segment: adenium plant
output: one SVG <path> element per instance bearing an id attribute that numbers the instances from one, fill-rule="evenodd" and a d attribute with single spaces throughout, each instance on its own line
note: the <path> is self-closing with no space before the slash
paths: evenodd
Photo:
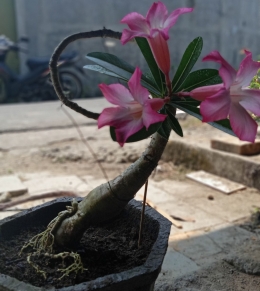
<path id="1" fill-rule="evenodd" d="M 203 42 L 201 37 L 195 38 L 186 49 L 172 80 L 170 76 L 170 52 L 174 54 L 174 47 L 170 50 L 168 46 L 169 30 L 183 14 L 192 12 L 192 8 L 180 8 L 170 13 L 162 2 L 152 3 L 152 5 L 145 17 L 135 12 L 126 15 L 120 22 L 128 25 L 129 29 L 124 29 L 122 34 L 113 32 L 106 29 L 97 31 L 75 34 L 64 40 L 56 49 L 50 62 L 51 76 L 57 95 L 64 104 L 87 117 L 98 120 L 98 127 L 109 126 L 112 139 L 122 146 L 128 142 L 134 142 L 151 137 L 150 144 L 138 160 L 116 178 L 95 188 L 79 203 L 73 201 L 72 206 L 62 212 L 50 223 L 45 232 L 32 239 L 24 248 L 31 245 L 37 251 L 51 253 L 53 244 L 67 247 L 79 240 L 86 229 L 91 225 L 109 220 L 118 214 L 146 182 L 152 172 L 157 166 L 168 140 L 171 130 L 183 137 L 182 129 L 175 116 L 177 108 L 229 134 L 236 136 L 242 140 L 253 142 L 256 136 L 257 124 L 248 112 L 260 116 L 260 91 L 248 87 L 251 80 L 260 67 L 260 63 L 253 61 L 251 53 L 248 51 L 237 72 L 216 50 L 210 53 L 202 60 L 220 63 L 220 71 L 213 69 L 203 69 L 191 72 L 201 53 Z M 128 87 L 121 84 L 103 84 L 99 86 L 105 98 L 114 106 L 104 109 L 101 114 L 94 113 L 83 108 L 66 98 L 59 85 L 57 63 L 62 50 L 73 40 L 92 37 L 112 37 L 121 39 L 122 45 L 134 39 L 139 47 L 149 67 L 149 72 L 142 73 L 140 68 L 135 68 L 123 60 L 110 54 L 96 52 L 88 54 L 87 58 L 97 64 L 85 66 L 87 69 L 100 72 L 126 82 Z"/>

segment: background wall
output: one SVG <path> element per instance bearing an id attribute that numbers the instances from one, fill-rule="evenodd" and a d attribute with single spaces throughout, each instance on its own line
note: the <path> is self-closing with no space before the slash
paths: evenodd
<path id="1" fill-rule="evenodd" d="M 15 12 L 14 0 L 1 0 L 0 3 L 0 34 L 8 35 L 12 40 L 16 41 L 17 37 L 16 23 Z M 17 72 L 19 71 L 19 59 L 17 53 L 13 52 L 9 54 L 7 58 L 7 62 L 10 67 Z"/>
<path id="2" fill-rule="evenodd" d="M 202 36 L 204 40 L 203 56 L 216 48 L 236 68 L 243 57 L 239 51 L 243 48 L 248 48 L 253 52 L 255 60 L 260 52 L 260 6 L 258 0 L 218 0 L 214 1 L 196 0 L 163 0 L 170 12 L 179 7 L 195 7 L 194 13 L 181 15 L 178 22 L 170 31 L 170 39 L 169 44 L 171 52 L 172 63 L 177 66 L 185 48 L 196 36 Z M 136 11 L 145 15 L 153 0 L 134 0 L 130 1 L 116 0 L 36 0 L 16 0 L 17 35 L 26 35 L 30 38 L 29 51 L 29 56 L 49 56 L 57 44 L 66 36 L 75 32 L 99 29 L 104 27 L 119 31 L 126 27 L 118 22 L 129 12 Z M 77 50 L 81 56 L 80 66 L 87 63 L 84 56 L 88 53 L 94 51 L 106 51 L 127 59 L 130 63 L 144 67 L 144 61 L 135 44 L 128 44 L 123 47 L 118 40 L 98 39 L 92 40 L 77 41 L 69 46 L 68 50 Z M 210 63 L 197 64 L 197 67 L 215 67 Z"/>

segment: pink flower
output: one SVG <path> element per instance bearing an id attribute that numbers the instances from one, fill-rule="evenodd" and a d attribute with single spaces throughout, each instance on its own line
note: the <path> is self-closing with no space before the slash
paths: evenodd
<path id="1" fill-rule="evenodd" d="M 186 13 L 194 11 L 192 8 L 180 8 L 175 10 L 169 15 L 166 7 L 163 3 L 159 1 L 158 3 L 153 3 L 153 4 L 145 17 L 138 13 L 134 12 L 127 15 L 120 22 L 129 25 L 130 30 L 124 28 L 121 39 L 122 44 L 126 43 L 130 40 L 136 37 L 143 37 L 147 38 L 155 59 L 161 71 L 165 74 L 167 83 L 171 81 L 169 80 L 170 62 L 170 56 L 167 41 L 169 38 L 169 29 L 175 24 L 177 20 L 180 15 Z"/>
<path id="2" fill-rule="evenodd" d="M 113 85 L 100 84 L 99 87 L 107 100 L 113 104 L 119 106 L 115 107 L 105 108 L 100 115 L 98 119 L 98 128 L 108 125 L 115 127 L 116 138 L 121 147 L 123 146 L 127 139 L 132 135 L 140 130 L 145 126 L 147 130 L 150 125 L 156 123 L 164 121 L 166 117 L 166 115 L 159 114 L 157 111 L 164 105 L 164 100 L 156 98 L 152 99 L 149 99 L 149 92 L 146 88 L 142 87 L 140 82 L 142 73 L 139 68 L 137 68 L 128 82 L 129 90 L 120 84 L 111 84 Z"/>
<path id="3" fill-rule="evenodd" d="M 248 110 L 256 115 L 260 116 L 260 90 L 247 88 L 260 67 L 260 62 L 253 61 L 251 52 L 245 50 L 246 56 L 241 63 L 238 72 L 222 57 L 218 51 L 212 51 L 210 54 L 203 58 L 203 61 L 213 61 L 221 64 L 219 71 L 219 73 L 223 81 L 222 84 L 200 87 L 193 90 L 191 92 L 179 93 L 180 96 L 188 95 L 197 100 L 203 101 L 200 106 L 200 111 L 204 122 L 210 122 L 225 119 L 229 116 L 231 126 L 235 134 L 242 140 L 254 142 L 257 131 L 257 123 L 255 122 L 247 111 Z"/>

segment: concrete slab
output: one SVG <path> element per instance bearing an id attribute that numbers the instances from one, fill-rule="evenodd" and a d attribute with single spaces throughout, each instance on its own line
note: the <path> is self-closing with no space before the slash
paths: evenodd
<path id="1" fill-rule="evenodd" d="M 234 225 L 230 223 L 225 223 L 227 224 L 223 224 L 211 227 L 207 233 L 207 236 L 211 238 L 218 246 L 224 250 L 229 250 L 241 245 L 242 244 L 246 241 L 248 241 L 253 235 L 252 233 L 242 228 L 235 226 Z"/>
<path id="2" fill-rule="evenodd" d="M 89 191 L 89 186 L 82 180 L 78 177 L 73 175 L 66 175 L 68 176 L 47 177 L 37 178 L 24 181 L 24 183 L 27 187 L 30 195 L 39 195 L 45 192 L 56 191 L 64 190 L 83 193 Z"/>
<path id="3" fill-rule="evenodd" d="M 173 283 L 174 279 L 180 277 L 198 270 L 199 268 L 194 261 L 193 261 L 182 254 L 170 248 L 168 248 L 167 252 L 164 259 L 161 271 L 156 281 L 155 286 L 155 291 L 160 286 L 161 290 L 166 290 L 168 289 L 163 289 L 164 287 L 171 286 Z"/>
<path id="4" fill-rule="evenodd" d="M 169 246 L 171 247 L 175 250 L 181 253 L 195 262 L 195 263 L 203 258 L 206 258 L 217 254 L 222 252 L 222 250 L 211 238 L 206 235 L 202 235 L 203 231 L 197 231 L 199 232 L 194 232 L 182 234 L 177 234 L 169 237 Z"/>
<path id="5" fill-rule="evenodd" d="M 221 195 L 215 196 L 215 200 L 210 200 L 199 197 L 187 198 L 185 201 L 193 206 L 213 215 L 216 215 L 227 222 L 233 222 L 239 219 L 247 217 L 251 215 L 254 211 L 258 204 L 260 206 L 260 196 L 258 191 L 253 189 L 249 189 L 246 191 L 238 192 L 234 195 Z"/>
<path id="6" fill-rule="evenodd" d="M 164 161 L 171 161 L 178 165 L 194 170 L 203 170 L 231 180 L 235 182 L 241 183 L 249 187 L 254 187 L 260 190 L 260 179 L 256 178 L 260 176 L 260 155 L 247 157 L 211 149 L 209 145 L 209 139 L 205 137 L 201 140 L 192 136 L 192 138 L 180 140 L 178 137 L 174 140 L 170 140 L 163 155 Z"/>
<path id="7" fill-rule="evenodd" d="M 167 201 L 167 203 L 162 202 L 157 204 L 158 207 L 166 212 L 171 216 L 177 218 L 184 219 L 184 221 L 178 221 L 182 224 L 182 229 L 172 229 L 172 234 L 187 232 L 192 230 L 196 230 L 213 226 L 220 224 L 224 222 L 220 215 L 216 214 L 215 215 L 207 212 L 200 208 L 195 207 L 191 204 L 181 201 L 178 202 L 174 201 Z M 185 218 L 189 218 L 190 221 L 185 221 Z"/>
<path id="8" fill-rule="evenodd" d="M 8 192 L 10 193 L 12 197 L 21 195 L 27 192 L 27 188 L 25 184 L 22 183 L 18 176 L 14 175 L 7 175 L 3 176 L 0 176 L 0 194 L 3 193 Z"/>
<path id="9" fill-rule="evenodd" d="M 230 194 L 240 190 L 242 190 L 246 188 L 244 185 L 230 181 L 230 180 L 214 175 L 201 170 L 201 171 L 192 172 L 185 175 L 187 177 L 195 181 L 203 184 L 217 190 L 222 192 L 225 194 Z"/>
<path id="10" fill-rule="evenodd" d="M 171 195 L 162 189 L 160 187 L 159 183 L 152 180 L 149 180 L 147 194 L 147 199 L 156 204 L 158 203 L 162 203 L 166 202 L 166 204 L 169 200 L 173 201 L 175 199 Z M 138 192 L 136 195 L 135 199 L 142 201 L 143 200 L 144 190 L 145 186 L 143 186 Z M 177 198 L 176 201 L 177 203 Z"/>
<path id="11" fill-rule="evenodd" d="M 240 155 L 253 155 L 260 154 L 260 140 L 256 139 L 254 143 L 246 142 L 247 141 L 242 141 L 237 138 L 231 136 L 227 136 L 219 138 L 215 138 L 211 140 L 211 147 L 214 149 L 223 151 Z"/>
<path id="12" fill-rule="evenodd" d="M 164 180 L 157 182 L 153 184 L 155 187 L 164 191 L 170 195 L 171 199 L 171 200 L 175 200 L 182 201 L 187 198 L 190 197 L 202 197 L 206 199 L 209 195 L 213 195 L 218 192 L 212 189 L 206 187 L 188 179 L 187 179 L 180 181 L 173 181 L 169 179 L 164 179 Z"/>

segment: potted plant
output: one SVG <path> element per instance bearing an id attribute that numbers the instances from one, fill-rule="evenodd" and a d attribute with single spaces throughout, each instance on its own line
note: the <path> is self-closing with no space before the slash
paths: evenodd
<path id="1" fill-rule="evenodd" d="M 60 199 L 4 220 L 0 225 L 0 235 L 7 240 L 7 245 L 13 245 L 13 237 L 21 231 L 21 227 L 30 224 L 35 225 L 34 236 L 25 239 L 26 234 L 22 233 L 19 240 L 25 240 L 20 251 L 22 256 L 26 255 L 29 266 L 36 275 L 44 278 L 47 287 L 35 287 L 18 281 L 3 273 L 0 277 L 0 286 L 1 290 L 25 290 L 83 290 L 152 290 L 166 251 L 169 232 L 169 223 L 149 208 L 145 219 L 147 236 L 154 233 L 150 255 L 146 257 L 142 265 L 133 267 L 129 270 L 106 275 L 86 282 L 87 272 L 86 267 L 82 261 L 86 251 L 81 249 L 78 244 L 86 232 L 105 225 L 111 227 L 122 221 L 127 225 L 129 220 L 137 226 L 136 211 L 141 212 L 141 205 L 131 201 L 139 189 L 145 184 L 147 189 L 148 179 L 159 161 L 167 143 L 171 130 L 175 131 L 178 135 L 183 136 L 182 128 L 175 116 L 177 108 L 225 132 L 251 142 L 256 139 L 257 125 L 248 111 L 260 116 L 260 90 L 248 88 L 252 79 L 260 67 L 260 63 L 254 62 L 250 51 L 245 51 L 246 55 L 237 72 L 216 50 L 210 53 L 202 60 L 220 63 L 220 70 L 204 69 L 190 72 L 200 55 L 203 43 L 201 36 L 194 39 L 186 49 L 172 81 L 170 77 L 170 55 L 167 41 L 170 27 L 174 25 L 181 14 L 193 12 L 191 8 L 179 8 L 169 14 L 163 2 L 157 2 L 152 5 L 145 17 L 135 12 L 126 15 L 121 22 L 128 25 L 129 29 L 124 29 L 122 34 L 106 29 L 72 35 L 62 41 L 55 51 L 50 62 L 50 73 L 55 90 L 62 103 L 89 118 L 97 120 L 99 128 L 109 125 L 112 139 L 122 146 L 127 142 L 134 142 L 151 137 L 150 144 L 140 158 L 116 178 L 95 188 L 82 201 Z M 109 37 L 120 39 L 123 45 L 134 38 L 151 70 L 143 75 L 141 69 L 133 67 L 125 61 L 107 53 L 91 53 L 86 56 L 97 65 L 86 66 L 89 70 L 99 71 L 127 82 L 128 90 L 123 84 L 99 85 L 106 100 L 117 106 L 104 109 L 101 114 L 94 113 L 77 105 L 66 97 L 59 83 L 57 63 L 60 55 L 67 45 L 78 38 Z M 72 287 L 52 286 L 53 276 L 48 275 L 45 270 L 45 266 L 52 266 L 53 274 L 61 273 L 61 282 L 68 277 L 75 277 Z M 136 236 L 133 224 L 129 224 L 133 236 L 118 235 L 127 246 Z M 25 275 L 24 263 L 18 260 L 13 263 L 20 263 L 20 277 Z M 130 254 L 134 254 L 140 245 L 135 242 L 130 249 Z M 109 240 L 116 240 L 115 234 L 111 233 L 105 237 Z M 112 266 L 112 259 L 106 252 L 101 260 L 108 256 Z M 44 230 L 40 228 L 50 222 Z M 108 240 L 103 240 L 105 246 Z M 89 249 L 94 242 L 89 243 Z M 163 224 L 157 224 L 162 220 Z M 97 252 L 94 246 L 93 252 Z M 14 262 L 8 262 L 9 266 Z"/>

